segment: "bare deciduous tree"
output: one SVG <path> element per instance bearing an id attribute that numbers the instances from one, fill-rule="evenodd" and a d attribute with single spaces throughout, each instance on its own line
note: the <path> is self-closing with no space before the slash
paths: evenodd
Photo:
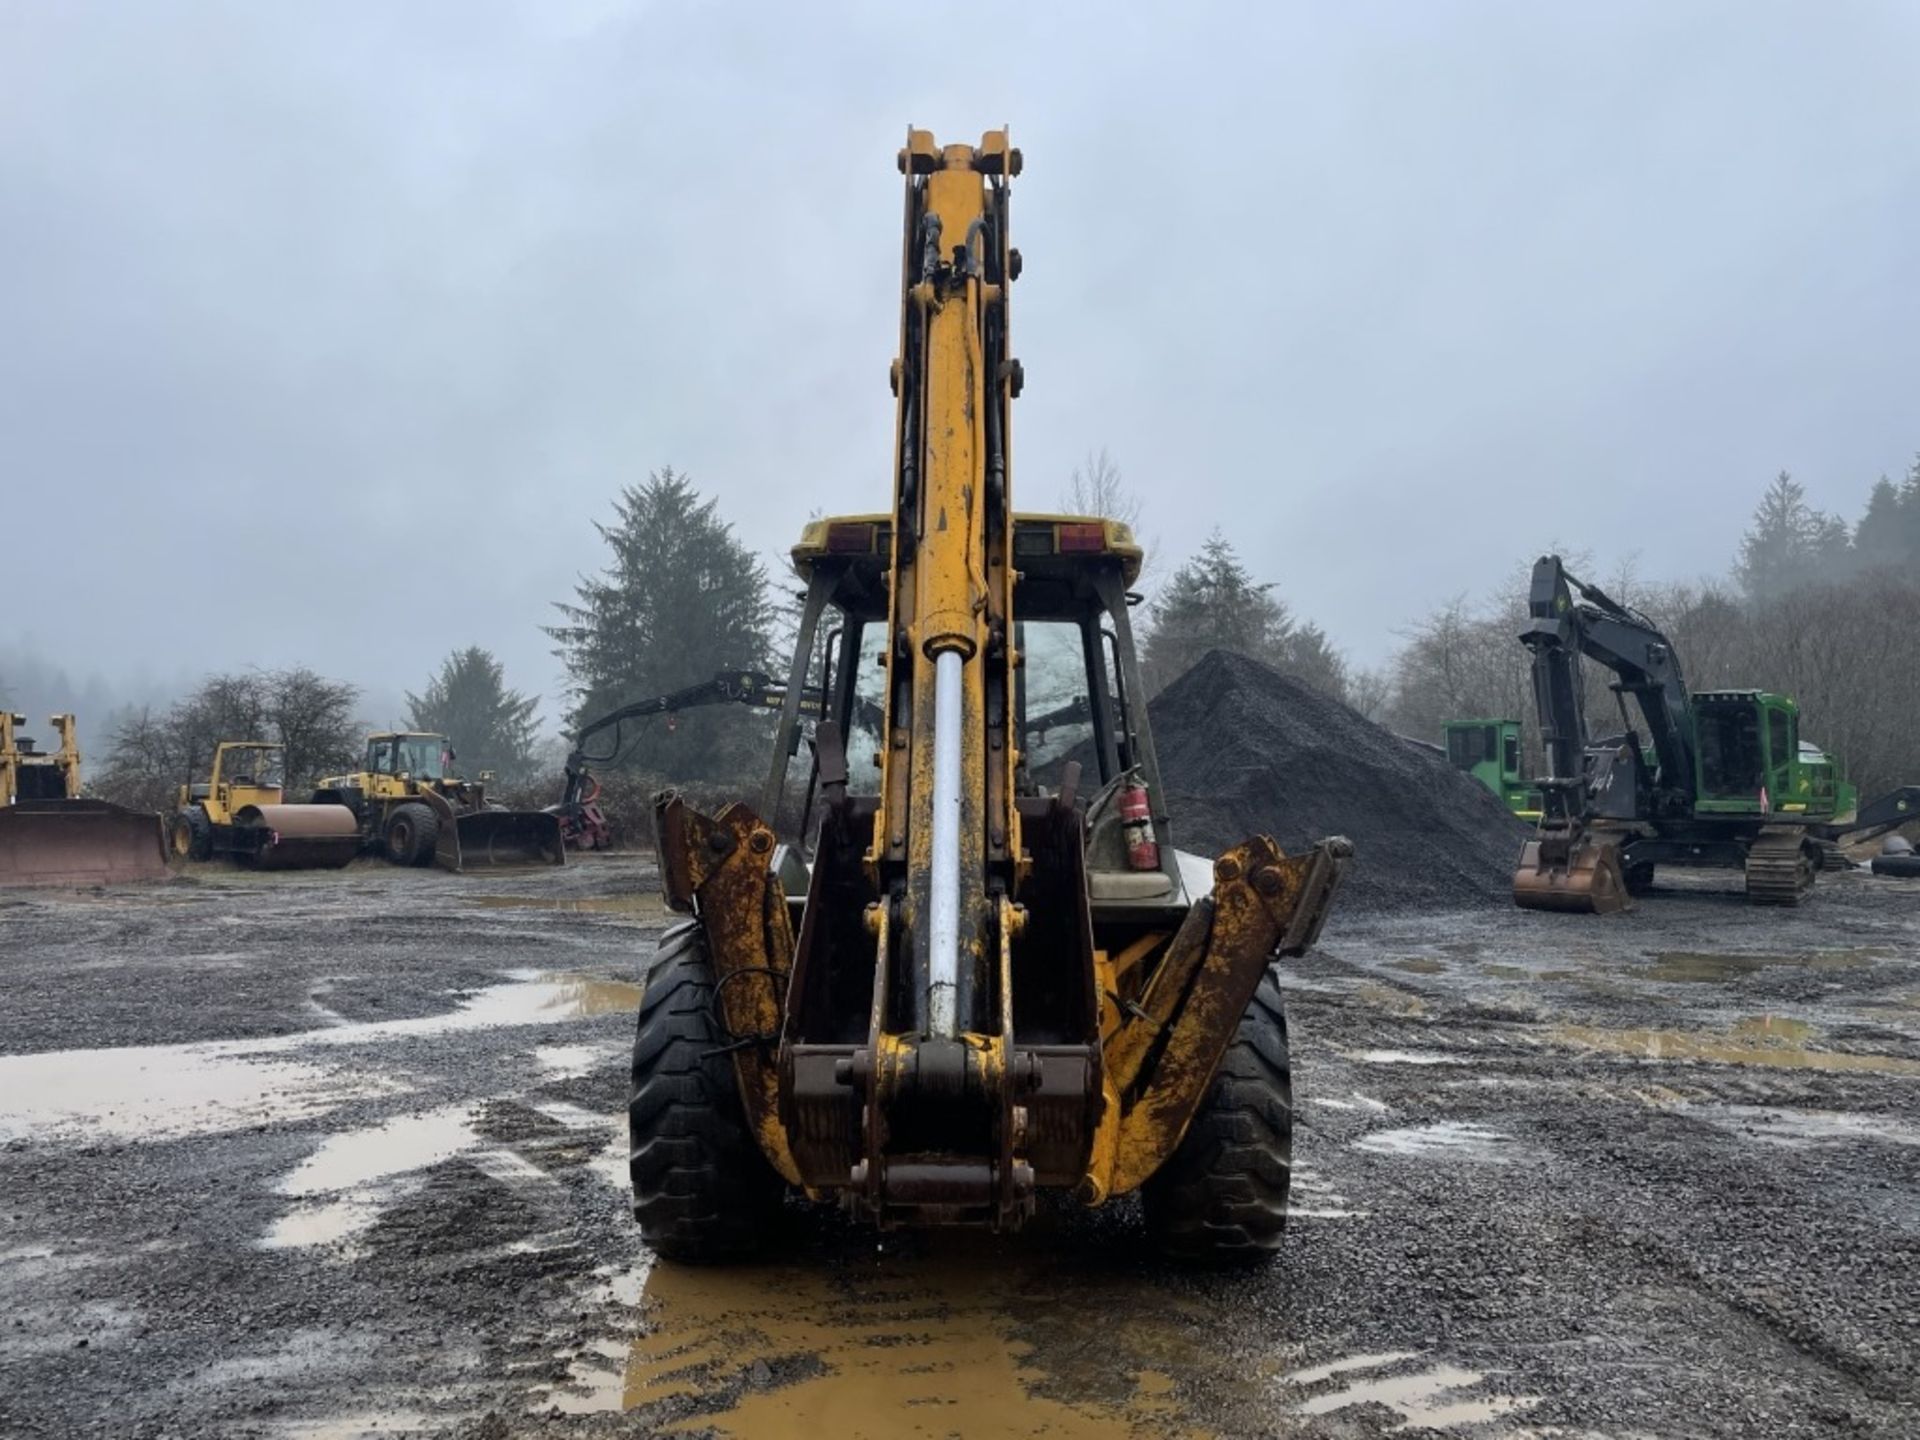
<path id="1" fill-rule="evenodd" d="M 283 744 L 288 796 L 300 800 L 322 774 L 344 768 L 356 754 L 360 737 L 352 715 L 358 688 L 298 668 L 213 675 L 160 716 L 145 708 L 125 714 L 110 733 L 107 757 L 94 786 L 103 796 L 137 809 L 170 810 L 179 784 L 205 779 L 220 741 L 273 740 Z"/>

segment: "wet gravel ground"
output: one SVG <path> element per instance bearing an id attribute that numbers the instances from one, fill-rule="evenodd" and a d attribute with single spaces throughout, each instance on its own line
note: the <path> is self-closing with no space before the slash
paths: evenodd
<path id="1" fill-rule="evenodd" d="M 359 864 L 342 873 L 259 877 L 208 868 L 159 887 L 106 894 L 0 896 L 0 1436 L 725 1435 L 1887 1436 L 1920 1434 L 1920 885 L 1836 875 L 1798 912 L 1750 911 L 1739 895 L 1677 880 L 1630 915 L 1597 920 L 1507 910 L 1343 922 L 1287 976 L 1299 1103 L 1294 1218 L 1286 1256 L 1254 1275 L 1186 1274 L 1146 1259 L 1135 1213 L 1049 1211 L 1023 1236 L 876 1237 L 828 1215 L 796 1211 L 776 1263 L 724 1273 L 652 1264 L 625 1215 L 620 1114 L 635 982 L 664 921 L 642 861 L 602 857 L 541 874 L 457 877 Z"/>

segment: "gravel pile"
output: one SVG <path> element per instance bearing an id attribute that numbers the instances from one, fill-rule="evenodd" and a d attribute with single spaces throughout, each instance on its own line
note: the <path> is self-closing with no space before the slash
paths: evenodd
<path id="1" fill-rule="evenodd" d="M 1326 835 L 1343 834 L 1353 841 L 1356 853 L 1337 903 L 1337 912 L 1391 913 L 1509 904 L 1512 872 L 1528 827 L 1477 781 L 1451 767 L 1439 751 L 1411 743 L 1325 696 L 1246 657 L 1213 650 L 1150 704 L 1151 721 L 1177 845 L 1210 855 L 1255 833 L 1270 833 L 1289 851 Z"/>

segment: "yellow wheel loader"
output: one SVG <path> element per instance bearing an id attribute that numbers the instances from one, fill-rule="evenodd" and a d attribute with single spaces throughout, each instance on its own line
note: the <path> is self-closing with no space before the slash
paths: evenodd
<path id="1" fill-rule="evenodd" d="M 452 767 L 456 758 L 446 736 L 428 732 L 381 732 L 369 736 L 361 771 L 320 781 L 313 800 L 347 807 L 355 816 L 363 848 L 377 850 L 397 865 L 416 866 L 435 864 L 453 872 L 513 865 L 565 864 L 565 849 L 558 817 L 545 811 L 515 811 L 490 803 L 486 796 L 487 773 L 474 782 L 457 778 Z"/>
<path id="2" fill-rule="evenodd" d="M 339 868 L 350 862 L 359 851 L 358 830 L 352 811 L 338 805 L 285 803 L 282 746 L 264 741 L 219 742 L 208 782 L 181 785 L 168 830 L 170 848 L 178 859 L 200 862 L 223 856 L 258 869 Z"/>
<path id="3" fill-rule="evenodd" d="M 48 721 L 58 738 L 58 749 L 44 753 L 16 730 L 27 723 L 26 715 L 0 712 L 0 886 L 62 886 L 112 884 L 165 878 L 168 873 L 161 819 L 157 814 L 140 812 L 82 795 L 81 764 L 73 714 L 55 715 Z"/>
<path id="4" fill-rule="evenodd" d="M 1010 412 L 1023 376 L 1010 348 L 1008 295 L 1020 263 L 1008 240 L 1008 185 L 1021 163 L 1004 130 L 952 147 L 914 129 L 900 155 L 905 203 L 892 505 L 885 513 L 810 523 L 792 556 L 806 591 L 766 789 L 707 815 L 669 791 L 655 801 L 659 865 L 667 903 L 690 918 L 664 937 L 645 977 L 629 1101 L 632 1202 L 646 1242 L 667 1258 L 715 1263 L 750 1253 L 791 1191 L 840 1204 L 880 1225 L 1019 1226 L 1047 1189 L 1094 1207 L 1139 1190 L 1152 1235 L 1167 1253 L 1201 1261 L 1259 1260 L 1280 1245 L 1290 1182 L 1291 1097 L 1286 1028 L 1275 964 L 1317 938 L 1351 847 L 1336 836 L 1292 855 L 1258 834 L 1209 861 L 1174 849 L 1129 617 L 1142 555 L 1126 525 L 1100 518 L 1016 514 L 1012 506 Z M 870 704 L 884 714 L 877 736 L 856 722 Z M 825 697 L 818 720 L 802 713 L 809 693 Z"/>

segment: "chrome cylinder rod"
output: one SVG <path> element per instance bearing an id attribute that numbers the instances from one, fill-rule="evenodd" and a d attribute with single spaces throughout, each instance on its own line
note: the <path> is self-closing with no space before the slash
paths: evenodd
<path id="1" fill-rule="evenodd" d="M 963 660 L 958 650 L 944 650 L 935 658 L 934 757 L 929 915 L 928 1023 L 932 1036 L 951 1039 L 960 1033 L 958 1012 L 960 888 L 960 833 L 963 797 L 961 784 Z"/>

